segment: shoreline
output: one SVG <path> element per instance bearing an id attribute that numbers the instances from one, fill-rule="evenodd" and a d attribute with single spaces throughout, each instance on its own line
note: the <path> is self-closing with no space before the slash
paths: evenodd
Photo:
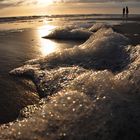
<path id="1" fill-rule="evenodd" d="M 113 27 L 114 31 L 115 31 L 124 35 L 130 40 L 130 44 L 135 45 L 140 44 L 140 23 L 123 23 L 119 25 L 114 25 Z"/>
<path id="2" fill-rule="evenodd" d="M 139 107 L 138 95 L 139 89 L 138 85 L 139 77 L 137 77 L 139 68 L 139 56 L 133 61 L 131 54 L 135 56 L 139 51 L 135 45 L 140 44 L 140 29 L 138 28 L 140 23 L 123 23 L 118 25 L 113 25 L 114 33 L 109 27 L 99 30 L 97 30 L 98 34 L 95 33 L 83 46 L 82 50 L 73 48 L 72 53 L 68 50 L 61 53 L 62 54 L 56 53 L 55 56 L 50 56 L 50 61 L 46 62 L 49 57 L 45 57 L 37 62 L 30 62 L 24 67 L 20 67 L 20 69 L 14 69 L 13 74 L 17 75 L 24 74 L 27 76 L 31 76 L 42 93 L 46 93 L 46 97 L 49 92 L 55 96 L 50 96 L 49 100 L 44 98 L 44 104 L 42 103 L 41 109 L 35 104 L 22 110 L 23 121 L 19 120 L 16 122 L 10 123 L 12 124 L 0 132 L 9 139 L 13 137 L 11 133 L 14 129 L 14 136 L 19 138 L 34 137 L 39 136 L 33 132 L 40 132 L 39 137 L 44 136 L 44 140 L 50 133 L 50 137 L 56 134 L 60 134 L 62 128 L 64 128 L 64 134 L 68 134 L 69 137 L 72 132 L 76 138 L 78 133 L 76 132 L 85 132 L 85 128 L 93 133 L 93 137 L 97 138 L 97 133 L 107 137 L 112 136 L 112 140 L 116 136 L 120 138 L 124 135 L 129 136 L 129 135 L 134 136 L 135 132 L 128 134 L 131 130 L 127 129 L 130 123 L 130 127 L 135 128 L 139 131 L 139 123 L 133 124 L 135 120 L 139 122 L 138 117 L 140 114 L 137 110 Z M 129 47 L 129 44 L 132 45 L 129 52 L 125 51 L 125 47 Z M 111 71 L 113 67 L 117 69 L 118 67 L 118 73 Z M 34 114 L 34 106 L 40 111 Z M 16 98 L 20 99 L 23 97 L 17 93 Z M 131 40 L 128 45 L 126 36 Z M 34 130 L 34 122 L 38 123 L 37 124 Z M 83 133 L 81 140 L 87 133 Z M 131 50 L 136 49 L 136 54 Z M 12 103 L 16 106 L 17 102 L 16 101 Z M 133 121 L 130 121 L 132 116 L 133 114 Z M 83 65 L 87 63 L 87 68 Z M 125 133 L 120 134 L 120 130 Z M 137 71 L 133 66 L 136 65 Z M 31 129 L 27 130 L 30 125 Z M 132 61 L 128 61 L 129 57 Z M 128 68 L 130 64 L 132 68 Z M 28 100 L 32 100 L 29 96 Z M 28 136 L 24 134 L 28 132 Z M 26 98 L 23 99 L 26 103 Z M 90 126 L 89 121 L 92 122 Z M 131 75 L 127 75 L 127 72 Z M 30 113 L 34 115 L 30 116 Z M 89 116 L 88 120 L 86 116 Z M 26 122 L 23 122 L 25 118 Z M 96 129 L 97 127 L 102 129 Z M 8 134 L 4 132 L 10 132 Z M 89 125 L 91 129 L 89 130 Z M 78 122 L 76 126 L 76 122 Z"/>
<path id="3" fill-rule="evenodd" d="M 14 91 L 12 91 L 12 96 L 10 92 L 5 95 L 2 96 L 2 93 L 0 98 L 6 101 L 1 102 L 0 108 L 0 112 L 1 120 L 4 119 L 5 119 L 3 122 L 5 123 L 11 121 L 14 121 L 16 117 L 18 117 L 20 110 L 26 106 L 31 105 L 29 104 L 33 105 L 39 102 L 40 98 L 39 95 L 35 89 L 36 89 L 34 84 L 29 82 L 26 78 L 25 82 L 24 79 L 19 80 L 19 82 L 15 77 L 16 81 L 14 84 L 14 85 L 10 85 L 11 87 L 15 85 L 19 85 L 13 88 L 19 88 Z M 124 23 L 117 25 L 113 25 L 113 27 L 112 27 L 114 31 L 120 33 L 124 35 L 130 39 L 130 43 L 131 45 L 135 45 L 140 44 L 140 28 L 137 27 L 140 27 L 140 23 Z M 24 33 L 23 37 L 27 36 L 30 32 L 22 32 Z M 32 36 L 30 36 L 30 39 L 28 38 L 29 43 L 32 43 L 29 41 L 32 41 Z M 1 88 L 1 93 L 2 91 L 2 90 L 6 90 L 2 87 L 4 87 L 4 83 Z M 22 34 L 19 33 L 18 32 L 16 37 Z M 8 85 L 8 79 L 5 83 Z M 13 117 L 12 120 L 10 120 L 11 115 Z M 24 93 L 25 90 L 29 91 L 26 93 Z M 23 40 L 23 38 L 19 38 L 22 39 L 19 41 L 23 41 Z M 7 92 L 11 90 L 9 89 L 7 89 Z M 20 94 L 18 91 L 20 91 L 21 90 Z M 35 34 L 31 34 L 29 35 L 33 35 Z M 29 53 L 28 51 L 25 53 Z M 11 77 L 8 78 L 12 79 Z M 27 41 L 28 40 L 24 40 L 25 41 Z M 31 49 L 30 51 L 32 51 Z M 7 119 L 7 121 L 5 120 Z M 1 122 L 2 124 L 2 120 Z"/>

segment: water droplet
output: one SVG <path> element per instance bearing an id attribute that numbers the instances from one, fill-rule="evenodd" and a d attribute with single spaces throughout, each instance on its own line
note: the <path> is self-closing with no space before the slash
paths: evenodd
<path id="1" fill-rule="evenodd" d="M 106 99 L 106 96 L 104 96 L 103 99 Z"/>
<path id="2" fill-rule="evenodd" d="M 99 100 L 101 98 L 98 97 L 95 99 Z"/>
<path id="3" fill-rule="evenodd" d="M 77 101 L 73 101 L 73 104 L 77 103 L 75 102 Z"/>
<path id="4" fill-rule="evenodd" d="M 67 100 L 71 100 L 71 97 L 67 97 Z"/>
<path id="5" fill-rule="evenodd" d="M 74 113 L 76 109 L 74 108 L 72 110 Z"/>

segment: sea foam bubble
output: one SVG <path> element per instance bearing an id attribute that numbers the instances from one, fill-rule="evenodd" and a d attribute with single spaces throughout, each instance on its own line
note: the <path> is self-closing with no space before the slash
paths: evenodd
<path id="1" fill-rule="evenodd" d="M 140 90 L 139 86 L 140 82 L 140 45 L 135 46 L 129 45 L 128 39 L 124 36 L 109 29 L 102 28 L 92 35 L 86 42 L 79 46 L 51 54 L 43 58 L 26 62 L 24 66 L 14 69 L 10 73 L 17 76 L 29 76 L 35 84 L 38 90 L 40 97 L 43 97 L 38 104 L 26 107 L 21 112 L 19 117 L 16 121 L 0 127 L 0 139 L 40 139 L 44 140 L 47 139 L 51 140 L 58 139 L 63 139 L 72 140 L 77 139 L 81 140 L 86 139 L 106 140 L 110 139 L 113 140 L 124 139 L 122 140 L 131 139 L 139 139 L 140 127 L 140 101 L 139 103 L 140 95 Z"/>

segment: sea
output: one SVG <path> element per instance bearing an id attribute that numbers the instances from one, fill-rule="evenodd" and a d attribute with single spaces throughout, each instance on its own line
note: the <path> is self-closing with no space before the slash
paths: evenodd
<path id="1" fill-rule="evenodd" d="M 129 32 L 129 27 L 140 27 L 140 15 L 129 15 L 128 19 L 121 16 L 123 15 L 115 14 L 106 15 L 104 14 L 92 14 L 82 15 L 57 15 L 43 16 L 5 17 L 0 17 L 0 125 L 0 140 L 22 140 L 26 139 L 33 140 L 107 140 L 138 140 L 140 137 L 140 82 L 140 42 L 130 41 L 133 29 Z M 139 37 L 139 31 L 133 34 L 133 37 Z M 116 26 L 119 30 L 116 31 Z"/>

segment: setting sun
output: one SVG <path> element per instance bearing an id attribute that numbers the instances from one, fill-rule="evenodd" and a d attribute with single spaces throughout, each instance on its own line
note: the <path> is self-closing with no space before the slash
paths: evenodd
<path id="1" fill-rule="evenodd" d="M 48 5 L 53 3 L 53 0 L 38 0 L 38 4 L 44 5 Z"/>

